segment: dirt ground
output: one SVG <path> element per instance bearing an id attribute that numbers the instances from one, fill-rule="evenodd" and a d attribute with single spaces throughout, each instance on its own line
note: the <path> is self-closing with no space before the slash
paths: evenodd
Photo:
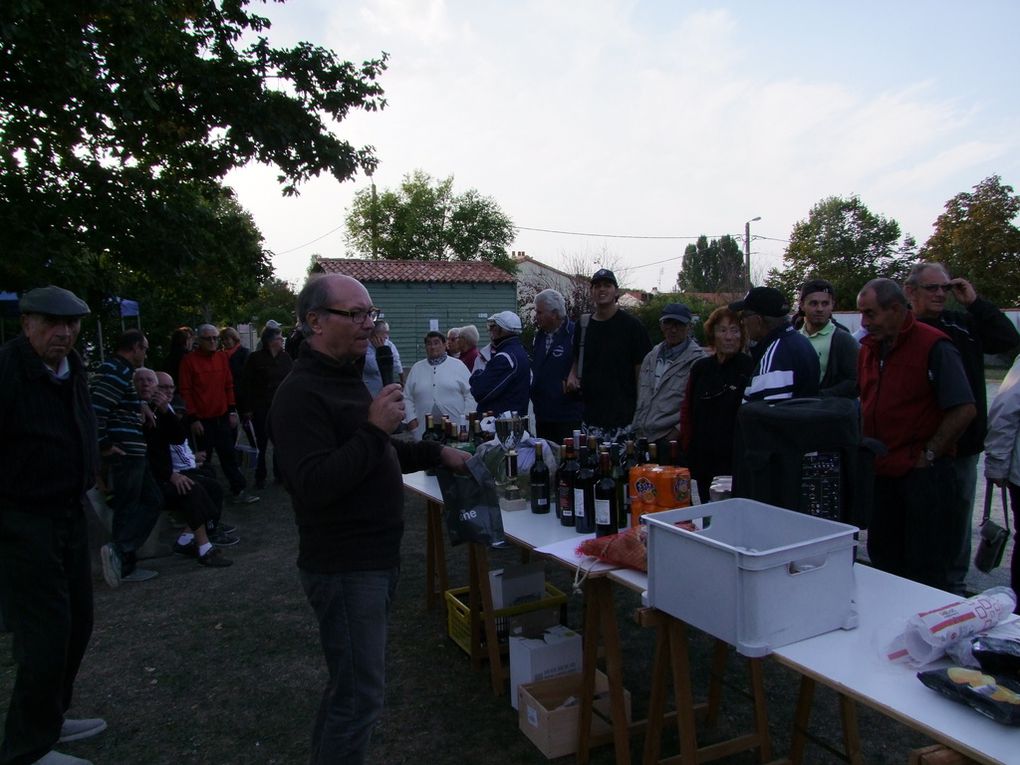
<path id="1" fill-rule="evenodd" d="M 242 543 L 226 552 L 236 563 L 227 570 L 208 570 L 174 556 L 156 558 L 143 564 L 160 572 L 158 579 L 109 590 L 96 570 L 96 628 L 78 680 L 73 715 L 105 717 L 110 729 L 95 739 L 64 746 L 64 750 L 103 765 L 157 765 L 175 763 L 303 763 L 307 757 L 310 725 L 325 678 L 315 625 L 299 585 L 295 566 L 296 534 L 289 502 L 281 487 L 271 486 L 257 505 L 227 511 L 227 520 L 238 525 Z M 390 631 L 386 710 L 372 746 L 372 764 L 541 763 L 547 760 L 518 729 L 517 715 L 506 696 L 493 696 L 486 673 L 473 672 L 466 654 L 446 636 L 445 610 L 425 608 L 424 504 L 408 494 L 402 577 Z M 637 719 L 647 711 L 654 635 L 633 622 L 638 595 L 620 590 L 615 597 L 624 648 L 625 678 Z M 911 749 L 927 744 L 927 739 L 866 708 L 858 709 L 866 763 L 904 764 Z M 766 685 L 774 756 L 787 752 L 798 678 L 790 671 L 766 660 Z M 737 686 L 727 690 L 718 729 L 698 733 L 701 744 L 749 729 L 751 708 L 745 696 L 746 664 L 734 654 L 726 676 Z M 811 729 L 835 745 L 840 733 L 835 694 L 818 690 Z M 710 639 L 693 631 L 692 657 L 696 695 L 706 689 Z M 10 635 L 0 635 L 0 712 L 4 712 L 13 680 Z M 466 548 L 447 548 L 451 586 L 467 583 Z M 571 576 L 563 569 L 547 564 L 547 576 L 560 590 L 570 593 Z M 811 745 L 806 762 L 824 765 L 841 761 L 823 748 Z M 581 627 L 581 596 L 570 595 L 567 622 Z M 518 561 L 518 551 L 492 551 L 493 566 Z M 615 761 L 611 748 L 595 749 L 591 762 L 606 765 Z M 664 735 L 663 756 L 676 754 L 675 734 Z M 719 761 L 740 764 L 758 761 L 750 752 Z M 639 763 L 643 738 L 632 737 L 633 760 Z M 169 543 L 174 532 L 167 528 L 162 540 Z"/>

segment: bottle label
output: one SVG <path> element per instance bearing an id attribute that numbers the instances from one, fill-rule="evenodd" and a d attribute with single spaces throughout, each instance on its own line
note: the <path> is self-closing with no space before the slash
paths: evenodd
<path id="1" fill-rule="evenodd" d="M 567 518 L 573 518 L 573 496 L 572 491 L 569 487 L 561 486 L 559 489 L 559 505 L 562 517 Z"/>
<path id="2" fill-rule="evenodd" d="M 611 524 L 611 504 L 609 500 L 603 499 L 596 499 L 594 503 L 595 519 L 597 525 L 605 526 Z"/>
<path id="3" fill-rule="evenodd" d="M 583 489 L 575 489 L 573 490 L 574 510 L 575 517 L 585 517 L 584 496 Z"/>

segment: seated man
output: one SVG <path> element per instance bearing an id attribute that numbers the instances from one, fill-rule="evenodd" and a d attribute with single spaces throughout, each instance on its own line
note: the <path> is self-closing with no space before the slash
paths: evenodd
<path id="1" fill-rule="evenodd" d="M 155 422 L 144 427 L 149 465 L 162 491 L 166 508 L 178 512 L 183 516 L 186 528 L 174 546 L 175 551 L 196 557 L 200 565 L 211 567 L 226 567 L 232 564 L 209 540 L 205 524 L 217 511 L 211 500 L 202 487 L 187 477 L 171 470 L 170 443 L 186 441 L 186 431 L 169 406 L 169 397 L 158 389 L 156 374 L 149 369 L 139 368 L 134 375 L 134 382 L 140 399 L 149 402 L 155 417 Z"/>

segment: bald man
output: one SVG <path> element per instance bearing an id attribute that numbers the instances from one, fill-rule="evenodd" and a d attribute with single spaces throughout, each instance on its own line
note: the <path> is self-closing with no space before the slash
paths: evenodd
<path id="1" fill-rule="evenodd" d="M 385 385 L 374 399 L 363 383 L 359 362 L 365 355 L 378 313 L 364 285 L 348 276 L 332 274 L 311 279 L 298 296 L 298 317 L 305 340 L 290 375 L 280 384 L 270 411 L 270 428 L 285 485 L 290 494 L 299 530 L 298 566 L 303 587 L 316 616 L 330 678 L 314 725 L 310 763 L 364 763 L 370 737 L 383 705 L 388 611 L 397 583 L 403 522 L 403 487 L 401 474 L 439 465 L 462 471 L 468 454 L 433 442 L 402 443 L 389 436 L 404 418 L 403 392 L 400 384 Z"/>

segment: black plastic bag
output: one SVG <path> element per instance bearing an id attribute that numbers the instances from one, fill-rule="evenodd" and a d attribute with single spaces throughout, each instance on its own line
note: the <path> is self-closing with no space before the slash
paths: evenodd
<path id="1" fill-rule="evenodd" d="M 466 464 L 467 474 L 455 473 L 444 467 L 437 467 L 436 474 L 443 497 L 446 522 L 451 545 L 455 546 L 467 542 L 491 545 L 504 543 L 504 534 L 497 490 L 494 480 L 481 458 L 474 456 Z"/>
<path id="2" fill-rule="evenodd" d="M 1020 683 L 1004 677 L 987 675 L 978 670 L 961 667 L 925 671 L 917 674 L 918 679 L 929 688 L 956 702 L 964 704 L 995 721 L 1005 725 L 1016 726 L 1020 725 Z"/>

